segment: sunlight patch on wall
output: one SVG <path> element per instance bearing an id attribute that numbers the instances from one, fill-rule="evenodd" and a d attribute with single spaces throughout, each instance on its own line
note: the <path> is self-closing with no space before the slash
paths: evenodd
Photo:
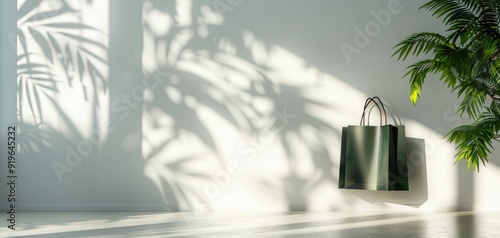
<path id="1" fill-rule="evenodd" d="M 474 202 L 475 206 L 474 209 L 480 211 L 496 211 L 500 210 L 500 206 L 498 202 L 500 198 L 500 192 L 494 184 L 498 181 L 500 181 L 500 168 L 498 165 L 499 153 L 496 149 L 489 157 L 490 161 L 486 166 L 480 168 L 480 172 L 474 175 Z M 498 146 L 499 142 L 495 144 Z"/>
<path id="2" fill-rule="evenodd" d="M 412 119 L 405 119 L 406 137 L 422 138 L 425 139 L 425 155 L 427 158 L 427 168 L 429 201 L 422 206 L 422 209 L 432 210 L 441 209 L 453 209 L 457 199 L 457 179 L 457 167 L 459 166 L 454 164 L 454 160 L 455 150 L 453 145 L 448 143 L 441 133 L 437 131 L 438 129 L 432 129 Z M 413 164 L 409 163 L 408 171 L 411 172 L 413 166 L 419 166 L 418 160 Z"/>
<path id="3" fill-rule="evenodd" d="M 20 17 L 18 21 L 19 34 L 18 39 L 18 97 L 19 121 L 24 124 L 33 126 L 38 125 L 43 125 L 44 130 L 56 131 L 71 140 L 77 140 L 86 139 L 94 129 L 100 129 L 100 118 L 106 118 L 108 110 L 107 89 L 107 80 L 108 68 L 107 63 L 108 5 L 107 1 L 99 1 L 93 6 L 81 1 L 18 1 L 18 5 Z"/>

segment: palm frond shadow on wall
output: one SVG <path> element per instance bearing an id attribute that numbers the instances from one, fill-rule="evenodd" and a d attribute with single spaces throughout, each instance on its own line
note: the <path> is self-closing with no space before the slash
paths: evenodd
<path id="1" fill-rule="evenodd" d="M 107 91 L 107 84 L 105 80 L 107 60 L 105 55 L 95 53 L 100 51 L 105 52 L 107 45 L 91 37 L 86 37 L 87 34 L 105 36 L 100 30 L 89 25 L 82 23 L 79 18 L 79 10 L 65 1 L 42 1 L 25 1 L 18 7 L 18 41 L 19 45 L 18 56 L 18 73 L 17 77 L 19 105 L 19 121 L 36 124 L 45 123 L 44 118 L 49 110 L 43 107 L 50 105 L 60 112 L 66 111 L 56 103 L 60 98 L 62 92 L 60 87 L 80 90 L 80 94 L 85 101 L 93 100 L 98 109 L 100 101 L 99 92 Z M 63 122 L 71 125 L 71 119 Z"/>
<path id="2" fill-rule="evenodd" d="M 174 22 L 184 13 L 177 11 L 177 1 L 149 1 L 152 5 L 143 7 L 145 45 L 155 46 L 149 54 L 146 48 L 143 53 L 143 70 L 147 76 L 163 72 L 169 73 L 163 85 L 154 89 L 145 89 L 143 107 L 143 122 L 142 141 L 144 164 L 136 170 L 141 171 L 153 168 L 152 172 L 144 174 L 155 184 L 167 207 L 193 209 L 193 197 L 198 198 L 209 210 L 211 201 L 203 195 L 203 185 L 213 180 L 212 171 L 223 170 L 229 157 L 221 153 L 225 146 L 220 144 L 222 135 L 215 127 L 224 125 L 250 137 L 267 128 L 277 128 L 274 141 L 286 152 L 288 174 L 279 180 L 271 181 L 263 179 L 254 183 L 262 189 L 283 196 L 291 209 L 307 208 L 308 198 L 298 191 L 312 190 L 323 183 L 333 184 L 337 179 L 334 172 L 337 165 L 332 160 L 332 151 L 328 144 L 339 132 L 327 122 L 306 111 L 310 105 L 330 110 L 333 106 L 312 99 L 304 95 L 305 87 L 283 84 L 283 78 L 276 78 L 277 71 L 252 56 L 253 49 L 243 31 L 240 37 L 223 36 L 215 34 L 223 25 L 223 16 L 216 13 L 209 3 L 193 1 L 189 11 L 193 23 Z M 93 106 L 89 109 L 90 127 L 97 125 L 100 105 L 108 90 L 107 73 L 108 60 L 106 56 L 107 45 L 93 36 L 108 37 L 98 29 L 80 22 L 78 9 L 66 1 L 26 1 L 19 7 L 18 34 L 20 49 L 18 59 L 18 73 L 19 119 L 26 127 L 41 128 L 24 137 L 26 150 L 37 151 L 47 151 L 58 144 L 76 144 L 86 136 L 67 108 L 60 104 L 68 90 L 75 93 L 81 102 L 87 102 Z M 297 162 L 302 160 L 295 146 L 298 140 L 309 154 L 316 175 L 313 179 L 305 178 L 297 172 Z M 172 24 L 167 31 L 148 24 L 147 18 L 158 13 Z M 295 116 L 282 128 L 275 113 L 284 110 Z M 206 163 L 208 160 L 212 169 L 199 170 L 193 169 L 193 163 Z M 193 153 L 173 153 L 177 147 Z M 165 135 L 158 140 L 153 132 L 160 132 Z M 51 164 L 49 155 L 41 165 Z M 312 138 L 316 139 L 301 142 L 301 138 Z M 153 59 L 153 65 L 148 65 L 147 59 Z M 215 14 L 214 18 L 207 17 L 208 13 Z M 49 131 L 53 136 L 41 135 Z M 47 111 L 52 113 L 47 120 Z M 94 178 L 93 182 L 98 182 L 100 178 Z M 54 5 L 42 6 L 48 2 Z M 313 67 L 306 64 L 299 67 Z M 207 114 L 216 119 L 208 119 Z"/>
<path id="3" fill-rule="evenodd" d="M 248 43 L 244 31 L 237 37 L 220 35 L 224 22 L 223 15 L 211 8 L 210 4 L 194 1 L 187 12 L 178 11 L 177 3 L 173 1 L 152 1 L 143 8 L 145 43 L 153 48 L 146 50 L 144 54 L 155 59 L 154 63 L 143 62 L 146 71 L 152 74 L 165 71 L 170 74 L 165 85 L 148 93 L 152 99 L 144 103 L 144 123 L 151 124 L 150 128 L 144 131 L 144 143 L 154 148 L 145 152 L 146 164 L 153 164 L 162 168 L 149 175 L 161 190 L 162 181 L 170 184 L 183 185 L 177 187 L 179 198 L 174 199 L 194 208 L 191 198 L 196 197 L 209 210 L 211 199 L 203 194 L 203 186 L 212 181 L 213 173 L 206 169 L 200 177 L 204 182 L 189 184 L 185 176 L 175 176 L 179 174 L 190 175 L 184 168 L 188 168 L 189 161 L 211 160 L 221 166 L 214 171 L 225 169 L 224 163 L 232 157 L 221 157 L 219 151 L 224 151 L 224 147 L 229 145 L 219 143 L 221 136 L 212 124 L 217 122 L 208 120 L 201 112 L 206 109 L 240 132 L 251 137 L 266 129 L 275 129 L 274 141 L 286 152 L 288 175 L 279 180 L 271 181 L 264 179 L 257 179 L 254 184 L 263 190 L 283 197 L 291 210 L 306 209 L 308 201 L 304 191 L 316 189 L 321 183 L 336 183 L 337 177 L 329 143 L 331 138 L 339 134 L 338 130 L 322 119 L 308 113 L 307 108 L 312 107 L 331 109 L 332 105 L 314 100 L 305 95 L 304 91 L 315 88 L 289 85 L 281 82 L 290 78 L 276 78 L 277 71 L 252 56 L 253 45 Z M 188 155 L 189 159 L 167 155 L 169 150 L 181 140 L 183 134 L 194 135 L 212 156 L 208 156 L 204 153 Z M 291 140 L 303 138 L 313 139 L 301 144 L 311 155 L 309 163 L 313 164 L 316 176 L 311 179 L 298 173 L 298 161 L 302 161 Z M 156 130 L 170 131 L 169 135 L 150 145 Z M 294 116 L 283 126 L 275 112 L 284 112 Z M 181 14 L 188 14 L 192 20 L 188 24 L 175 19 L 186 19 Z M 305 71 L 309 67 L 305 62 L 302 66 Z M 239 159 L 244 160 L 243 155 L 235 155 Z M 186 166 L 171 166 L 181 164 L 185 162 Z M 230 146 L 237 151 L 237 145 Z M 159 29 L 157 25 L 167 26 Z"/>
<path id="4" fill-rule="evenodd" d="M 21 209 L 57 209 L 67 203 L 83 204 L 86 200 L 76 190 L 88 190 L 89 185 L 75 185 L 74 179 L 60 180 L 60 175 L 53 164 L 65 165 L 67 170 L 58 170 L 68 174 L 74 171 L 64 159 L 69 156 L 67 148 L 75 150 L 78 143 L 86 140 L 89 132 L 88 128 L 96 128 L 102 111 L 101 107 L 107 92 L 107 35 L 103 30 L 85 23 L 82 10 L 87 7 L 84 2 L 59 0 L 55 1 L 38 0 L 28 1 L 18 0 L 17 34 L 13 38 L 17 38 L 17 71 L 18 121 L 19 131 L 18 142 L 19 154 L 24 157 L 19 163 L 25 176 L 20 178 L 30 185 L 21 190 L 26 196 L 20 198 Z M 95 150 L 79 159 L 95 156 L 99 151 Z M 93 184 L 96 180 L 91 176 L 88 181 Z"/>

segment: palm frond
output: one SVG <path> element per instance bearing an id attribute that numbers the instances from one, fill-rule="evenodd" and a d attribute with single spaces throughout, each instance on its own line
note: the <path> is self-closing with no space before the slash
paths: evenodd
<path id="1" fill-rule="evenodd" d="M 398 60 L 406 60 L 410 53 L 414 56 L 418 56 L 423 53 L 426 54 L 434 50 L 436 46 L 444 46 L 453 47 L 453 44 L 446 39 L 447 38 L 437 33 L 423 32 L 419 32 L 421 33 L 416 33 L 408 37 L 395 46 L 396 50 L 393 54 L 392 57 L 395 55 L 398 55 Z"/>
<path id="2" fill-rule="evenodd" d="M 438 18 L 443 18 L 443 23 L 452 27 L 454 27 L 454 24 L 459 24 L 463 21 L 466 21 L 471 19 L 478 18 L 479 12 L 481 10 L 481 6 L 478 1 L 470 0 L 432 0 L 422 6 L 421 9 L 424 8 L 434 13 L 432 14 Z"/>
<path id="3" fill-rule="evenodd" d="M 478 91 L 472 91 L 474 92 L 467 93 L 464 97 L 464 98 L 460 104 L 458 111 L 462 117 L 464 112 L 466 112 L 471 118 L 475 118 L 480 111 L 483 107 L 486 99 L 486 93 Z"/>
<path id="4" fill-rule="evenodd" d="M 463 66 L 468 64 L 469 61 L 470 63 L 470 58 L 471 58 L 468 50 L 467 49 L 459 48 L 454 48 L 447 46 L 441 46 L 435 48 L 435 59 L 443 63 L 444 68 L 455 68 L 459 70 L 464 69 L 467 69 L 467 67 L 465 68 Z"/>
<path id="5" fill-rule="evenodd" d="M 495 112 L 490 109 L 488 111 L 481 114 L 472 125 L 465 125 L 455 128 L 446 135 L 449 141 L 457 144 L 456 162 L 460 161 L 465 159 L 467 161 L 469 170 L 479 170 L 479 161 L 484 165 L 488 162 L 488 156 L 493 148 L 492 141 L 495 139 L 496 135 L 500 128 L 500 118 L 497 112 Z"/>
<path id="6" fill-rule="evenodd" d="M 421 89 L 426 77 L 430 73 L 435 72 L 441 67 L 441 63 L 435 60 L 429 59 L 427 60 L 423 60 L 415 63 L 411 65 L 407 68 L 408 70 L 404 77 L 410 76 L 410 99 L 413 104 L 415 104 L 420 96 Z"/>
<path id="7" fill-rule="evenodd" d="M 480 0 L 482 1 L 477 1 L 481 4 L 481 9 L 479 21 L 483 29 L 487 30 L 486 32 L 491 36 L 497 37 L 500 36 L 500 34 L 498 30 L 500 18 L 499 16 L 500 10 L 498 1 L 494 0 Z"/>

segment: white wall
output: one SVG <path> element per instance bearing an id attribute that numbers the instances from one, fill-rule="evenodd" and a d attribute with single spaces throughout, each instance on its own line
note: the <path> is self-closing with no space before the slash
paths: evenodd
<path id="1" fill-rule="evenodd" d="M 219 12 L 215 11 L 213 1 L 144 1 L 141 22 L 136 1 L 118 1 L 95 1 L 90 5 L 77 1 L 70 1 L 81 10 L 81 15 L 60 17 L 50 20 L 91 25 L 99 30 L 66 31 L 84 38 L 68 41 L 71 46 L 86 47 L 98 57 L 83 53 L 89 60 L 80 65 L 76 52 L 69 61 L 74 65 L 44 59 L 44 48 L 32 37 L 30 52 L 40 55 L 40 62 L 51 66 L 57 80 L 57 89 L 42 95 L 45 99 L 29 99 L 26 93 L 20 97 L 39 110 L 35 111 L 23 104 L 20 121 L 27 129 L 35 125 L 33 114 L 43 118 L 43 127 L 26 138 L 20 161 L 19 208 L 26 210 L 218 210 L 284 211 L 289 210 L 400 210 L 499 209 L 500 190 L 492 185 L 500 175 L 495 155 L 491 155 L 491 162 L 477 174 L 467 173 L 464 164 L 454 165 L 454 146 L 447 143 L 441 136 L 455 125 L 467 122 L 453 115 L 457 101 L 454 95 L 434 77 L 427 79 L 421 99 L 415 108 L 409 101 L 408 80 L 401 78 L 409 62 L 398 62 L 392 57 L 392 47 L 409 34 L 419 31 L 443 32 L 445 28 L 427 12 L 417 9 L 424 1 L 284 1 L 218 1 Z M 393 115 L 403 119 L 412 152 L 412 192 L 374 192 L 337 190 L 341 127 L 358 122 L 365 97 L 377 95 L 388 104 Z M 341 49 L 348 44 L 357 52 L 347 56 Z M 390 19 L 379 21 L 375 15 L 389 13 Z M 368 41 L 358 38 L 358 29 L 368 35 Z M 276 113 L 294 115 L 283 120 Z M 94 62 L 95 70 L 89 69 L 89 62 Z M 75 75 L 68 81 L 68 73 Z M 80 68 L 84 69 L 80 80 Z"/>

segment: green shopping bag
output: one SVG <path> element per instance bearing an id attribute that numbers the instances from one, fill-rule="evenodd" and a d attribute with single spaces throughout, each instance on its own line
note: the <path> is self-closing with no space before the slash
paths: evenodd
<path id="1" fill-rule="evenodd" d="M 409 190 L 408 181 L 407 163 L 405 130 L 403 125 L 388 125 L 386 111 L 384 106 L 378 97 L 373 97 L 366 100 L 361 120 L 360 125 L 351 125 L 342 128 L 341 157 L 339 172 L 339 188 L 348 189 L 380 190 L 385 191 Z M 365 125 L 365 117 L 368 106 L 373 102 L 380 112 L 380 126 L 375 126 Z M 381 124 L 384 117 L 386 124 Z"/>

